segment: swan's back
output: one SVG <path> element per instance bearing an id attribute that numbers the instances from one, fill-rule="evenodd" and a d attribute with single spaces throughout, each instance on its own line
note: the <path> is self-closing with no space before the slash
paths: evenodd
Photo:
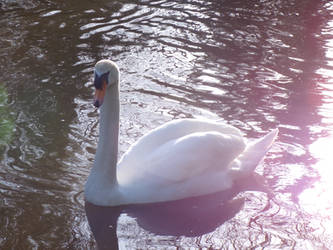
<path id="1" fill-rule="evenodd" d="M 164 124 L 154 129 L 147 134 L 142 137 L 135 143 L 128 150 L 119 161 L 119 165 L 129 166 L 136 165 L 139 155 L 139 158 L 155 150 L 162 145 L 173 140 L 198 132 L 205 132 L 214 131 L 223 134 L 233 135 L 233 136 L 242 138 L 240 131 L 236 128 L 232 126 L 226 124 L 213 121 L 202 120 L 194 119 L 180 119 L 178 120 L 174 120 Z"/>
<path id="2" fill-rule="evenodd" d="M 153 130 L 135 143 L 122 158 L 119 163 L 117 172 L 119 185 L 124 187 L 129 186 L 134 189 L 146 194 L 163 196 L 161 192 L 166 192 L 165 197 L 171 192 L 174 200 L 176 193 L 186 192 L 186 188 L 193 196 L 197 193 L 200 188 L 200 182 L 207 177 L 207 182 L 216 173 L 227 175 L 228 165 L 245 149 L 245 144 L 239 130 L 231 126 L 215 122 L 190 119 L 183 119 L 170 122 Z M 225 182 L 226 188 L 231 185 L 231 181 L 221 180 L 218 183 Z M 150 191 L 155 189 L 161 190 L 160 193 Z"/>

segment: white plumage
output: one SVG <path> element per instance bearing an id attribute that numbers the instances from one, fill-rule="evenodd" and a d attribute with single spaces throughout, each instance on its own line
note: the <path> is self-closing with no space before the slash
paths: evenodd
<path id="1" fill-rule="evenodd" d="M 100 75 L 110 72 L 102 95 L 96 93 L 97 103 L 104 103 L 101 108 L 100 121 L 100 136 L 94 164 L 86 184 L 85 191 L 86 200 L 97 205 L 110 206 L 125 204 L 148 203 L 175 200 L 218 192 L 232 187 L 234 180 L 251 174 L 272 144 L 278 132 L 277 129 L 248 145 L 237 128 L 220 122 L 194 119 L 180 119 L 169 122 L 153 130 L 141 138 L 129 148 L 117 165 L 119 122 L 119 71 L 114 62 L 107 60 L 100 60 L 95 67 L 95 74 Z"/>

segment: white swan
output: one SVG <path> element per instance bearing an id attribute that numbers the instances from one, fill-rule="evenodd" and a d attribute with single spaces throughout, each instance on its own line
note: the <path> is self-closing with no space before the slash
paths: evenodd
<path id="1" fill-rule="evenodd" d="M 272 144 L 278 132 L 276 129 L 247 146 L 240 132 L 236 127 L 217 122 L 194 119 L 182 119 L 169 122 L 149 132 L 130 147 L 117 164 L 119 123 L 119 70 L 115 63 L 109 60 L 100 60 L 95 66 L 95 77 L 94 84 L 96 89 L 95 100 L 95 106 L 101 106 L 100 117 L 100 134 L 94 164 L 85 186 L 85 194 L 86 200 L 94 204 L 104 206 L 112 206 L 128 204 L 161 202 L 175 200 L 218 192 L 232 187 L 234 180 L 249 175 L 256 167 Z"/>

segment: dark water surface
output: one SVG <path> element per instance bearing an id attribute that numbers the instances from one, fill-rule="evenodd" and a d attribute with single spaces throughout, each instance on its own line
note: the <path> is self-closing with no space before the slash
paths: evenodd
<path id="1" fill-rule="evenodd" d="M 156 1 L 20 1 L 0 0 L 0 120 L 13 121 L 14 132 L 11 134 L 1 126 L 0 143 L 0 249 L 97 249 L 93 230 L 99 242 L 126 249 L 333 249 L 333 243 L 333 168 L 333 3 L 328 0 L 274 0 Z M 280 130 L 279 139 L 256 172 L 265 177 L 272 193 L 237 190 L 234 201 L 215 204 L 215 196 L 176 204 L 172 203 L 135 209 L 104 209 L 84 204 L 83 187 L 93 161 L 98 135 L 98 113 L 92 105 L 92 72 L 95 62 L 102 58 L 110 58 L 118 63 L 121 70 L 121 106 L 120 155 L 144 133 L 166 121 L 186 117 L 202 117 L 223 120 L 237 127 L 249 138 L 256 138 L 278 126 Z M 93 226 L 89 227 L 86 211 Z M 191 210 L 190 217 L 181 216 Z M 203 208 L 199 204 L 209 204 Z"/>

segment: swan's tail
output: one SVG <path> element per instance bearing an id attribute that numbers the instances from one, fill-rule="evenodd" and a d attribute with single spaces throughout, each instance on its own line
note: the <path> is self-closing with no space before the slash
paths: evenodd
<path id="1" fill-rule="evenodd" d="M 253 172 L 256 167 L 261 161 L 267 152 L 270 148 L 278 134 L 278 129 L 275 129 L 263 137 L 256 140 L 248 145 L 244 152 L 236 159 L 231 163 L 232 165 L 230 166 L 235 175 L 239 175 L 237 177 L 245 176 L 252 172 Z"/>

